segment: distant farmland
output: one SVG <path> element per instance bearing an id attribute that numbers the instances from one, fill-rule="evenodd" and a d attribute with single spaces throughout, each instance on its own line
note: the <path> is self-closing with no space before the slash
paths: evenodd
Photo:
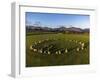
<path id="1" fill-rule="evenodd" d="M 83 34 L 76 33 L 78 34 L 73 33 L 69 33 L 55 32 L 41 32 L 37 31 L 39 32 L 27 32 L 26 35 L 26 67 L 30 67 L 43 66 L 50 66 L 67 65 L 76 65 L 89 64 L 89 33 L 81 33 Z"/>

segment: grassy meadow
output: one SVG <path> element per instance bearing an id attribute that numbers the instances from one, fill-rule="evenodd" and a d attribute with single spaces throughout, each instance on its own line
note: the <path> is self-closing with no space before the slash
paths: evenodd
<path id="1" fill-rule="evenodd" d="M 30 67 L 43 66 L 51 66 L 68 65 L 76 65 L 89 64 L 89 34 L 86 33 L 82 34 L 74 34 L 72 33 L 73 34 L 64 33 L 66 34 L 62 33 L 47 33 L 49 32 L 45 33 L 41 32 L 42 33 L 36 32 L 38 33 L 32 32 L 26 34 L 26 67 Z"/>

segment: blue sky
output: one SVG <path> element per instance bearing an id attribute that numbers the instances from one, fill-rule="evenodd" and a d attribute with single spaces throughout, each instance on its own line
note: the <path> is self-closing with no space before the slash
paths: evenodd
<path id="1" fill-rule="evenodd" d="M 36 13 L 32 12 L 26 12 L 25 17 L 26 15 L 25 19 L 26 17 L 26 25 L 32 25 L 36 23 L 41 22 L 39 23 L 43 26 L 49 26 L 53 28 L 55 28 L 59 26 L 59 25 L 63 25 L 67 27 L 70 27 L 71 24 L 73 27 L 85 28 L 89 28 L 90 26 L 90 21 L 89 23 L 90 19 L 90 16 L 89 15 L 85 15 L 73 14 L 65 14 L 51 13 L 38 13 L 34 12 Z"/>

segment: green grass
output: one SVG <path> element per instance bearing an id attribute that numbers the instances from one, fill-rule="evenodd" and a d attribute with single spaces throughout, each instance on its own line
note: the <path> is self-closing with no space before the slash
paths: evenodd
<path id="1" fill-rule="evenodd" d="M 56 66 L 61 65 L 74 65 L 85 64 L 89 64 L 89 35 L 87 34 L 67 34 L 58 33 L 54 34 L 42 34 L 27 35 L 26 38 L 26 67 L 44 66 L 54 66 L 58 65 Z M 44 53 L 35 52 L 31 50 L 30 51 L 30 46 L 33 45 L 33 48 L 40 49 L 42 49 L 46 51 L 50 51 L 52 53 L 48 54 L 46 53 L 48 52 Z M 81 44 L 80 46 L 79 42 L 85 43 L 84 49 L 82 50 L 77 51 L 76 49 L 79 47 L 80 48 L 81 48 Z M 62 51 L 61 54 L 55 54 L 56 51 L 60 51 L 58 50 Z M 68 51 L 66 54 L 63 50 L 65 50 L 67 47 Z M 36 45 L 34 44 L 35 42 L 39 44 Z M 43 41 L 40 43 L 38 43 L 38 41 Z M 76 40 L 77 42 L 77 43 L 75 42 Z M 45 40 L 48 39 L 47 41 Z"/>

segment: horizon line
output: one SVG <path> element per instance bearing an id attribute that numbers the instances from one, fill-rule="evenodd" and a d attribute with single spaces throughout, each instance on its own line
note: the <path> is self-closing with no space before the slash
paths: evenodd
<path id="1" fill-rule="evenodd" d="M 29 25 L 25 25 L 26 27 L 29 26 L 40 27 L 45 28 L 45 27 L 54 29 L 57 28 L 62 28 L 60 27 L 69 28 L 73 28 L 71 27 L 75 28 L 86 29 L 90 29 L 90 27 L 83 28 L 81 27 L 71 26 L 73 25 L 67 26 L 62 26 L 64 25 L 56 27 L 43 26 L 39 26 Z"/>

